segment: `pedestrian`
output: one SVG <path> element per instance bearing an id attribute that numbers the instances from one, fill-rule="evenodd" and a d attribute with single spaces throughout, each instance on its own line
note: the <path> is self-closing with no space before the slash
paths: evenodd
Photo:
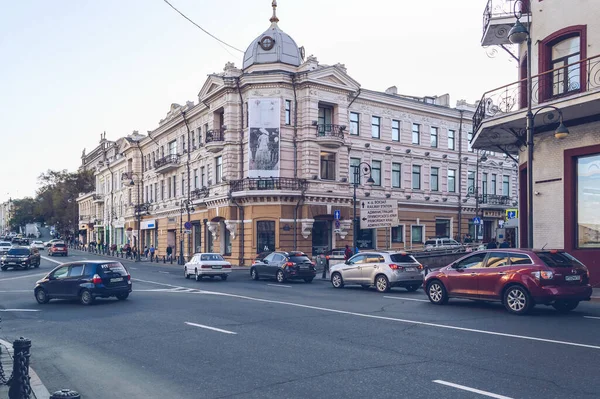
<path id="1" fill-rule="evenodd" d="M 131 256 L 131 247 L 129 243 L 129 242 L 125 244 L 125 249 L 124 247 L 126 254 L 126 259 L 129 259 Z"/>
<path id="2" fill-rule="evenodd" d="M 150 256 L 150 261 L 153 262 L 154 260 L 155 249 L 154 245 L 151 245 L 150 250 L 149 248 Z"/>
<path id="3" fill-rule="evenodd" d="M 321 261 L 323 265 L 322 279 L 326 279 L 327 272 L 329 271 L 329 258 L 328 254 L 327 257 L 323 251 L 322 253 L 318 255 L 321 259 Z"/>
<path id="4" fill-rule="evenodd" d="M 172 257 L 172 252 L 173 250 L 170 244 L 169 244 L 166 249 L 167 257 L 167 261 L 171 261 Z"/>
<path id="5" fill-rule="evenodd" d="M 497 244 L 496 244 L 495 240 L 493 240 L 488 243 L 486 248 L 489 249 L 495 249 L 497 248 Z"/>
<path id="6" fill-rule="evenodd" d="M 507 240 L 503 241 L 500 245 L 499 248 L 509 248 L 510 246 L 508 241 Z"/>
<path id="7" fill-rule="evenodd" d="M 146 244 L 144 247 L 144 257 L 147 258 L 148 258 L 149 249 L 148 248 Z"/>
<path id="8" fill-rule="evenodd" d="M 353 251 L 350 249 L 349 245 L 346 245 L 345 248 L 344 255 L 344 259 L 346 260 L 350 259 L 353 255 Z"/>
<path id="9" fill-rule="evenodd" d="M 133 259 L 136 259 L 137 261 L 137 256 L 138 250 L 136 245 L 134 243 L 133 249 L 132 247 L 132 251 Z"/>

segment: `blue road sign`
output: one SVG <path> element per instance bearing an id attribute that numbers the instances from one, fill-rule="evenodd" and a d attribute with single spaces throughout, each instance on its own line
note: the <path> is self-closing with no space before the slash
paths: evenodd
<path id="1" fill-rule="evenodd" d="M 516 217 L 516 211 L 507 211 L 507 219 L 515 219 Z"/>
<path id="2" fill-rule="evenodd" d="M 190 230 L 192 227 L 192 223 L 190 222 L 185 222 L 184 227 L 186 228 L 184 229 Z"/>
<path id="3" fill-rule="evenodd" d="M 476 225 L 482 224 L 481 218 L 477 217 L 474 217 L 473 219 L 473 223 Z"/>
<path id="4" fill-rule="evenodd" d="M 334 210 L 334 219 L 337 220 L 341 219 L 341 211 L 339 210 Z"/>

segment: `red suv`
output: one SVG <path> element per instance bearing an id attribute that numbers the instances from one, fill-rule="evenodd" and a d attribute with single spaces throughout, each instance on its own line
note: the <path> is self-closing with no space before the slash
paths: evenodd
<path id="1" fill-rule="evenodd" d="M 438 305 L 445 304 L 449 298 L 461 298 L 477 300 L 502 302 L 508 311 L 515 314 L 524 314 L 537 304 L 551 305 L 558 311 L 567 312 L 576 308 L 580 301 L 589 301 L 593 292 L 589 280 L 589 270 L 573 256 L 563 251 L 546 250 L 492 249 L 474 253 L 460 259 L 449 265 L 427 275 L 424 281 L 423 286 L 431 302 Z"/>
<path id="2" fill-rule="evenodd" d="M 51 256 L 61 255 L 64 256 L 68 256 L 68 249 L 65 243 L 53 243 L 49 249 L 48 250 L 48 255 Z"/>

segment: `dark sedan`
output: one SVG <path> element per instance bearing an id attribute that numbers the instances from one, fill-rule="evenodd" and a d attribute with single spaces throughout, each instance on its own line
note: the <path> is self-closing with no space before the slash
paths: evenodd
<path id="1" fill-rule="evenodd" d="M 40 255 L 38 250 L 34 248 L 22 247 L 12 247 L 1 259 L 1 270 L 5 271 L 9 268 L 14 268 L 27 269 L 31 266 L 36 268 L 40 266 Z"/>
<path id="2" fill-rule="evenodd" d="M 260 261 L 256 261 L 251 267 L 250 273 L 253 280 L 258 280 L 261 278 L 275 278 L 280 284 L 289 279 L 302 279 L 308 283 L 312 282 L 316 274 L 315 264 L 309 259 L 305 253 L 301 252 L 273 252 Z"/>
<path id="3" fill-rule="evenodd" d="M 60 265 L 35 284 L 34 293 L 37 303 L 44 304 L 51 299 L 77 299 L 84 305 L 90 305 L 98 298 L 104 298 L 115 297 L 120 300 L 126 300 L 132 290 L 131 276 L 124 265 L 119 262 L 109 261 L 82 261 Z"/>

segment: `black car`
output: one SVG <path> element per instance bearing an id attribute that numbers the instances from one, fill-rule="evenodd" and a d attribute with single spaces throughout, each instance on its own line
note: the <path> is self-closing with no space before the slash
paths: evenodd
<path id="1" fill-rule="evenodd" d="M 122 263 L 111 261 L 81 261 L 64 264 L 55 268 L 47 275 L 36 283 L 34 294 L 38 303 L 45 304 L 51 299 L 78 299 L 83 305 L 90 305 L 98 298 L 104 298 L 115 297 L 120 300 L 126 300 L 132 290 L 131 277 L 128 271 Z"/>
<path id="2" fill-rule="evenodd" d="M 289 279 L 302 279 L 308 283 L 312 282 L 316 274 L 315 264 L 311 261 L 305 253 L 301 252 L 272 252 L 261 260 L 256 262 L 251 267 L 250 272 L 253 280 L 258 280 L 261 278 L 275 278 L 280 284 Z"/>
<path id="3" fill-rule="evenodd" d="M 7 253 L 0 258 L 0 267 L 2 271 L 6 271 L 9 267 L 16 268 L 27 269 L 31 267 L 39 268 L 41 259 L 38 249 L 33 248 L 23 247 L 14 247 L 9 249 Z"/>

